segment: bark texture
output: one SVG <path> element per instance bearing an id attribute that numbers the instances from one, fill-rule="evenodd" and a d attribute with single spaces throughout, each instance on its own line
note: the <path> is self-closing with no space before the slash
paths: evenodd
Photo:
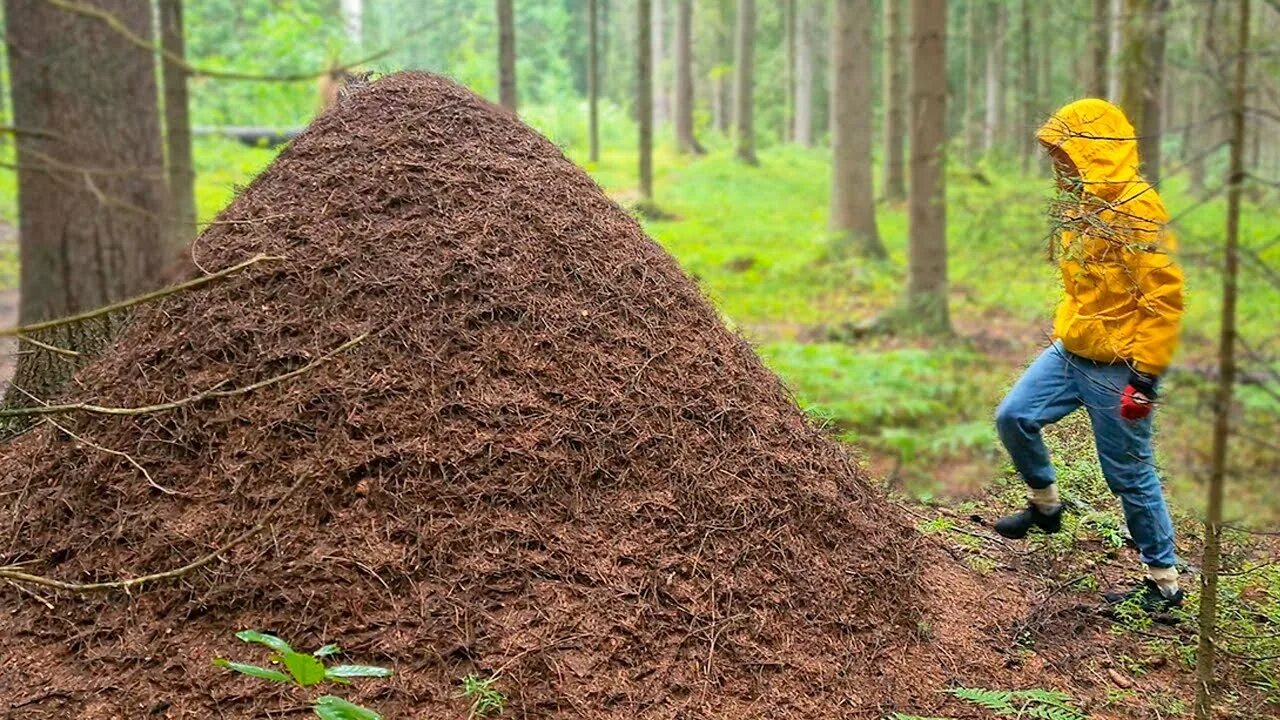
<path id="1" fill-rule="evenodd" d="M 8 0 L 5 4 L 15 125 L 52 132 L 52 138 L 23 135 L 17 137 L 19 233 L 21 273 L 20 322 L 27 324 L 96 308 L 152 288 L 170 252 L 169 225 L 154 53 L 137 46 L 99 20 L 43 2 Z M 27 345 L 18 359 L 13 386 L 42 399 L 57 396 L 81 361 Z M 41 341 L 90 356 L 103 349 L 124 322 L 122 317 L 110 316 L 100 320 L 59 328 L 37 336 Z M 132 32 L 141 37 L 154 37 L 150 4 L 133 0 L 95 0 L 90 6 L 112 13 Z M 17 390 L 10 392 L 9 403 L 27 405 L 33 401 Z"/>
<path id="2" fill-rule="evenodd" d="M 670 67 L 668 53 L 666 29 L 667 7 L 666 0 L 651 0 L 652 23 L 650 28 L 652 52 L 653 114 L 655 127 L 661 126 L 669 120 L 670 116 L 668 83 L 667 78 Z"/>
<path id="3" fill-rule="evenodd" d="M 1197 720 L 1212 720 L 1215 685 L 1218 586 L 1221 557 L 1220 543 L 1223 523 L 1223 501 L 1233 412 L 1233 392 L 1237 369 L 1235 360 L 1238 253 L 1242 185 L 1245 179 L 1243 159 L 1246 130 L 1247 57 L 1250 13 L 1250 0 L 1241 0 L 1238 31 L 1235 47 L 1235 72 L 1231 116 L 1229 179 L 1224 257 L 1219 352 L 1219 375 L 1214 407 L 1214 425 L 1200 583 L 1199 641 L 1197 653 L 1197 690 L 1194 713 Z"/>
<path id="4" fill-rule="evenodd" d="M 496 5 L 499 39 L 499 76 L 500 104 L 514 113 L 517 109 L 516 45 L 513 0 L 496 0 Z"/>
<path id="5" fill-rule="evenodd" d="M 835 249 L 838 254 L 854 254 L 875 258 L 886 257 L 875 221 L 871 165 L 871 24 L 873 13 L 871 0 L 835 0 L 831 39 L 832 57 L 832 99 L 830 124 L 832 129 L 832 182 L 829 219 Z"/>
<path id="6" fill-rule="evenodd" d="M 1111 0 L 1093 0 L 1090 35 L 1091 63 L 1087 93 L 1093 97 L 1106 98 L 1108 93 L 1111 5 Z"/>
<path id="7" fill-rule="evenodd" d="M 588 18 L 587 81 L 589 125 L 589 160 L 594 163 L 599 162 L 600 156 L 599 125 L 599 85 L 600 77 L 599 58 L 600 54 L 599 41 L 599 0 L 588 0 Z"/>
<path id="8" fill-rule="evenodd" d="M 1120 104 L 1137 132 L 1143 175 L 1153 186 L 1159 182 L 1161 163 L 1160 141 L 1162 133 L 1162 108 L 1165 44 L 1164 16 L 1169 6 L 1168 0 L 1126 0 L 1124 48 L 1120 62 L 1124 65 Z"/>
<path id="9" fill-rule="evenodd" d="M 947 270 L 945 194 L 946 40 L 946 0 L 912 0 L 911 25 L 911 49 L 908 114 L 910 162 L 908 212 L 909 229 L 907 307 L 911 320 L 924 331 L 935 334 L 946 334 L 951 332 L 947 302 Z"/>
<path id="10" fill-rule="evenodd" d="M 636 86 L 636 110 L 638 130 L 639 160 L 639 181 L 641 200 L 647 203 L 653 200 L 652 148 L 653 142 L 653 100 L 651 30 L 652 12 L 649 0 L 637 0 L 637 31 L 636 65 L 637 69 Z"/>
<path id="11" fill-rule="evenodd" d="M 162 47 L 165 52 L 161 58 L 164 101 L 167 177 L 169 192 L 169 205 L 173 219 L 171 241 L 176 250 L 183 248 L 196 235 L 195 177 L 192 153 L 192 142 L 186 69 L 181 64 L 167 60 L 168 55 L 185 59 L 185 45 L 182 0 L 159 0 L 159 18 Z"/>
<path id="12" fill-rule="evenodd" d="M 784 41 L 785 63 L 784 94 L 785 110 L 781 132 L 783 142 L 791 142 L 794 136 L 795 116 L 795 110 L 797 11 L 797 0 L 784 0 L 783 12 L 784 16 Z"/>
<path id="13" fill-rule="evenodd" d="M 905 130 L 904 124 L 905 76 L 903 65 L 903 25 L 902 11 L 904 0 L 884 0 L 885 39 L 884 74 L 883 86 L 885 115 L 884 130 L 884 164 L 884 197 L 891 202 L 900 201 L 906 197 L 904 152 Z"/>
<path id="14" fill-rule="evenodd" d="M 985 72 L 985 118 L 983 126 L 983 152 L 991 152 L 1003 138 L 1005 122 L 1005 72 L 1007 45 L 1008 12 L 1006 6 L 1002 1 L 991 6 L 990 19 L 993 34 L 987 48 Z"/>
<path id="15" fill-rule="evenodd" d="M 696 139 L 694 125 L 694 95 L 692 38 L 693 4 L 692 0 L 679 0 L 677 8 L 675 42 L 676 68 L 675 123 L 677 146 L 680 152 L 690 154 L 701 154 L 703 149 Z"/>
<path id="16" fill-rule="evenodd" d="M 1033 131 L 1038 125 L 1039 114 L 1043 111 L 1039 108 L 1038 71 L 1033 62 L 1031 47 L 1034 35 L 1033 18 L 1029 0 L 1020 0 L 1019 4 L 1021 24 L 1019 47 L 1018 77 L 1020 82 L 1021 97 L 1018 103 L 1021 109 L 1020 127 L 1017 134 L 1023 174 L 1029 173 L 1032 160 L 1037 151 Z"/>
<path id="17" fill-rule="evenodd" d="M 797 23 L 796 76 L 794 105 L 795 109 L 793 138 L 796 143 L 806 148 L 814 145 L 814 117 L 816 77 L 817 73 L 817 49 L 820 20 L 819 16 L 820 6 L 812 0 L 805 0 L 798 13 Z"/>
<path id="18" fill-rule="evenodd" d="M 751 165 L 758 164 L 756 149 L 754 123 L 754 52 L 756 15 L 755 0 L 738 0 L 735 39 L 735 74 L 734 121 L 736 137 L 736 155 L 742 161 Z"/>
<path id="19" fill-rule="evenodd" d="M 718 0 L 717 6 L 718 12 L 716 34 L 716 42 L 718 63 L 713 79 L 713 121 L 716 131 L 726 135 L 730 132 L 732 114 L 731 69 L 733 65 L 733 19 L 732 0 Z"/>
<path id="20" fill-rule="evenodd" d="M 966 9 L 966 24 L 965 73 L 966 88 L 964 92 L 965 108 L 963 115 L 965 159 L 971 163 L 982 145 L 983 132 L 983 115 L 985 104 L 983 100 L 983 81 L 985 77 L 986 33 L 980 32 L 979 27 L 986 3 L 982 0 L 969 0 Z"/>

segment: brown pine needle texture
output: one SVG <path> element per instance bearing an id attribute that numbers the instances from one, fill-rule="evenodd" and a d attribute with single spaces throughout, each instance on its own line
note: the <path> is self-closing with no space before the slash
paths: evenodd
<path id="1" fill-rule="evenodd" d="M 396 718 L 463 716 L 458 679 L 499 670 L 511 717 L 660 718 L 858 718 L 936 707 L 945 683 L 1002 666 L 979 629 L 997 621 L 999 589 L 956 571 L 945 579 L 948 608 L 926 601 L 927 567 L 945 562 L 874 489 L 841 446 L 811 424 L 745 341 L 730 331 L 677 263 L 554 146 L 511 115 L 441 77 L 401 73 L 380 80 L 326 112 L 241 194 L 199 240 L 201 264 L 214 273 L 260 255 L 280 258 L 136 308 L 133 322 L 117 344 L 79 374 L 63 406 L 165 410 L 122 414 L 71 412 L 0 448 L 0 561 L 15 582 L 0 585 L 0 699 L 25 701 L 22 718 L 248 718 L 298 705 L 284 693 L 212 666 L 213 656 L 246 657 L 231 635 L 244 627 L 276 632 L 304 648 L 336 641 L 354 657 L 396 667 L 396 678 L 355 688 L 347 695 Z M 942 613 L 963 616 L 963 633 L 947 640 Z M 149 485 L 140 466 L 172 493 Z"/>

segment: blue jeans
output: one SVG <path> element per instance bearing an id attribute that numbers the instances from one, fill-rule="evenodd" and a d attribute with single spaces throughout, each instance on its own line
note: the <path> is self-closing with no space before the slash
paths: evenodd
<path id="1" fill-rule="evenodd" d="M 1039 430 L 1084 406 L 1089 413 L 1102 470 L 1111 491 L 1120 498 L 1129 530 L 1145 564 L 1162 569 L 1176 565 L 1173 528 L 1154 463 L 1151 440 L 1152 416 L 1136 422 L 1125 421 L 1119 414 L 1120 399 L 1128 380 L 1129 369 L 1124 363 L 1108 364 L 1085 359 L 1065 351 L 1060 342 L 1055 342 L 1029 367 L 997 409 L 996 420 L 998 433 L 1017 470 L 1031 488 L 1045 488 L 1056 481 L 1056 474 Z"/>

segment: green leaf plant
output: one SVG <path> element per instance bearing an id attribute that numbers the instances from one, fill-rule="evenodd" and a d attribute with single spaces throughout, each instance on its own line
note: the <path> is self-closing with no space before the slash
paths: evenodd
<path id="1" fill-rule="evenodd" d="M 295 651 L 286 641 L 276 636 L 252 630 L 243 630 L 235 635 L 241 641 L 266 647 L 272 652 L 269 658 L 269 667 L 217 658 L 213 661 L 215 665 L 248 676 L 272 682 L 291 685 L 307 690 L 326 683 L 349 685 L 353 680 L 363 678 L 387 678 L 393 675 L 392 669 L 367 665 L 326 665 L 326 659 L 341 655 L 341 649 L 336 644 L 327 644 L 311 653 Z M 322 720 L 382 720 L 381 716 L 372 710 L 332 695 L 323 695 L 312 699 L 312 712 Z"/>

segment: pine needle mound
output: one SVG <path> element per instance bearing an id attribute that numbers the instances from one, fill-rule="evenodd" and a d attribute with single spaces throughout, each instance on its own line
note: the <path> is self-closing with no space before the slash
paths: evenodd
<path id="1" fill-rule="evenodd" d="M 253 182 L 191 247 L 189 276 L 218 271 L 262 253 L 281 257 L 140 309 L 118 344 L 79 375 L 70 400 L 131 409 L 263 384 L 158 412 L 106 416 L 75 412 L 0 448 L 0 563 L 71 583 L 109 581 L 177 568 L 230 542 L 267 518 L 264 530 L 193 572 L 124 592 L 72 593 L 0 582 L 0 697 L 25 701 L 22 717 L 255 717 L 297 705 L 295 696 L 212 666 L 212 657 L 263 660 L 231 636 L 244 627 L 274 632 L 305 648 L 337 641 L 355 661 L 395 666 L 397 678 L 365 683 L 346 693 L 394 718 L 463 716 L 457 681 L 468 673 L 499 674 L 511 717 L 872 717 L 930 691 L 898 666 L 913 656 L 911 671 L 946 682 L 921 633 L 929 621 L 921 566 L 932 554 L 904 518 L 873 491 L 845 450 L 807 422 L 782 384 L 718 315 L 672 258 L 553 145 L 513 116 L 439 76 L 409 72 L 383 78 L 321 116 Z"/>

